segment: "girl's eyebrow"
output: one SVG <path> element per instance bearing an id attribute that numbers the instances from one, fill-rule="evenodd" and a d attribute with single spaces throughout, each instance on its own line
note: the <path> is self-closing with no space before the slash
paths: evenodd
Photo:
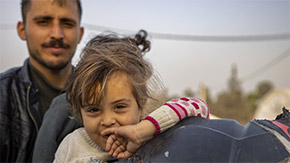
<path id="1" fill-rule="evenodd" d="M 112 104 L 121 103 L 119 102 L 124 102 L 131 103 L 132 100 L 131 99 L 124 98 L 117 100 L 116 100 L 110 103 Z"/>
<path id="2" fill-rule="evenodd" d="M 82 108 L 89 107 L 98 107 L 98 105 L 94 104 L 87 104 L 82 106 L 84 107 Z"/>

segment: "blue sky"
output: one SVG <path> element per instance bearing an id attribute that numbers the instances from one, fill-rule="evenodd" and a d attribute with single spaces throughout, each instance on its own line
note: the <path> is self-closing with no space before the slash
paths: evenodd
<path id="1" fill-rule="evenodd" d="M 198 41 L 194 40 L 188 41 L 171 39 L 171 40 L 158 38 L 155 34 L 168 34 L 176 36 L 185 35 L 207 37 L 217 36 L 221 38 L 225 36 L 249 36 L 279 34 L 285 34 L 289 36 L 290 30 L 290 0 L 148 0 L 144 1 L 136 0 L 124 0 L 120 1 L 112 0 L 82 0 L 83 4 L 83 14 L 82 23 L 87 29 L 84 37 L 78 48 L 73 63 L 77 62 L 80 50 L 85 44 L 89 38 L 96 34 L 101 33 L 104 28 L 112 29 L 116 32 L 135 34 L 139 29 L 144 29 L 149 32 L 152 44 L 152 50 L 145 56 L 151 62 L 156 70 L 161 76 L 165 85 L 169 90 L 169 94 L 180 94 L 188 87 L 197 93 L 200 83 L 205 83 L 214 95 L 227 88 L 227 81 L 230 75 L 232 65 L 237 64 L 239 78 L 243 78 L 242 87 L 246 92 L 252 91 L 260 81 L 265 80 L 271 81 L 276 87 L 283 88 L 290 88 L 290 59 L 289 52 L 281 59 L 265 67 L 269 63 L 270 63 L 282 54 L 290 45 L 290 38 L 288 39 L 269 41 L 230 41 L 226 42 L 218 41 Z M 28 55 L 24 41 L 19 40 L 16 31 L 16 21 L 21 20 L 20 13 L 20 0 L 0 0 L 0 44 L 0 73 L 14 66 L 20 66 Z M 252 72 L 255 76 L 249 76 Z"/>

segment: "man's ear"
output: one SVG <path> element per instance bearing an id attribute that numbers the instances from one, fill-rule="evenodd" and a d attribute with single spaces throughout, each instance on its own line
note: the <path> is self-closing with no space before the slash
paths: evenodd
<path id="1" fill-rule="evenodd" d="M 82 39 L 84 32 L 84 27 L 80 27 L 80 35 L 78 43 L 80 43 Z"/>
<path id="2" fill-rule="evenodd" d="M 22 40 L 26 40 L 25 30 L 25 26 L 23 22 L 19 21 L 17 24 L 17 29 L 18 35 Z"/>

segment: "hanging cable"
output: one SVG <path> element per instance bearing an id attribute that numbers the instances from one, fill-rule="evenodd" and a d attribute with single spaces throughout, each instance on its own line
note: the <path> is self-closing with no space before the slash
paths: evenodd
<path id="1" fill-rule="evenodd" d="M 241 82 L 245 83 L 245 82 L 253 79 L 265 72 L 277 65 L 279 63 L 286 58 L 290 56 L 290 47 L 288 47 L 288 48 L 275 58 L 273 59 L 269 62 L 252 72 L 248 74 L 241 78 L 240 79 Z"/>
<path id="2" fill-rule="evenodd" d="M 243 35 L 223 36 L 217 36 L 197 35 L 188 35 L 176 34 L 160 33 L 150 32 L 150 34 L 153 38 L 158 39 L 186 41 L 194 41 L 215 42 L 243 42 L 248 41 L 246 42 L 253 41 L 267 41 L 286 40 L 290 40 L 290 34 L 288 33 L 281 33 L 262 35 Z M 128 34 L 136 33 L 137 31 L 123 29 L 107 27 L 85 23 L 83 23 L 84 27 L 89 30 L 98 31 L 111 31 L 119 33 Z M 8 30 L 15 29 L 15 25 L 9 24 L 0 24 L 0 29 L 3 30 Z"/>
<path id="3" fill-rule="evenodd" d="M 289 40 L 290 38 L 290 34 L 288 33 L 266 34 L 268 35 L 246 35 L 226 36 L 215 36 L 195 35 L 186 35 L 174 34 L 158 33 L 150 32 L 150 34 L 153 38 L 158 39 L 172 40 L 189 41 L 198 41 L 219 42 L 232 42 L 253 41 L 266 41 L 285 40 Z M 128 30 L 121 29 L 108 27 L 84 23 L 85 28 L 90 29 L 88 30 L 104 31 L 108 30 L 111 31 L 128 34 L 136 33 L 136 31 Z"/>

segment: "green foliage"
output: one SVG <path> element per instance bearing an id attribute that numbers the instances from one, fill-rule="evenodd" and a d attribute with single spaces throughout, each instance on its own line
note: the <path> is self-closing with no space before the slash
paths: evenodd
<path id="1" fill-rule="evenodd" d="M 248 106 L 247 108 L 247 103 L 241 92 L 226 92 L 226 91 L 219 94 L 216 102 L 209 104 L 211 109 L 211 113 L 219 117 L 229 119 L 234 119 L 241 123 L 242 124 L 246 124 L 250 118 L 249 111 Z"/>
<path id="2" fill-rule="evenodd" d="M 206 101 L 210 109 L 210 113 L 221 118 L 229 119 L 233 119 L 244 125 L 248 123 L 252 119 L 257 106 L 258 101 L 269 91 L 274 87 L 272 83 L 268 81 L 263 81 L 259 83 L 254 91 L 247 94 L 244 93 L 242 89 L 239 81 L 237 75 L 237 71 L 236 67 L 233 67 L 232 74 L 229 79 L 228 86 L 226 90 L 219 93 L 216 98 L 212 99 L 210 95 L 210 90 L 207 90 Z M 167 91 L 163 92 L 162 94 L 158 95 L 157 99 L 163 99 L 160 101 L 166 100 L 166 101 L 170 100 L 174 98 L 178 98 L 186 96 L 189 97 L 195 97 L 195 93 L 190 88 L 186 88 L 181 96 L 177 95 L 177 94 L 169 96 Z M 162 103 L 157 103 L 160 105 Z"/>
<path id="3" fill-rule="evenodd" d="M 272 83 L 268 81 L 263 81 L 259 83 L 257 87 L 257 92 L 259 97 L 262 97 L 263 96 L 270 90 L 274 87 Z"/>
<path id="4" fill-rule="evenodd" d="M 208 101 L 208 104 L 211 110 L 211 113 L 219 117 L 229 119 L 234 119 L 241 123 L 242 124 L 247 124 L 251 119 L 252 121 L 253 117 L 255 110 L 256 110 L 258 101 L 270 90 L 274 87 L 273 86 L 269 81 L 261 81 L 257 86 L 256 91 L 252 92 L 248 94 L 244 94 L 241 90 L 237 90 L 237 88 L 234 92 L 233 89 L 228 88 L 230 89 L 224 91 L 219 94 L 216 101 Z"/>
<path id="5" fill-rule="evenodd" d="M 194 97 L 195 95 L 195 93 L 191 90 L 193 89 L 187 88 L 184 92 L 184 96 L 189 97 Z"/>
<path id="6" fill-rule="evenodd" d="M 274 87 L 273 86 L 271 82 L 267 81 L 263 81 L 258 84 L 255 92 L 252 92 L 248 94 L 246 94 L 242 91 L 241 87 L 240 82 L 238 79 L 237 71 L 237 67 L 233 66 L 231 75 L 228 82 L 228 89 L 224 91 L 219 94 L 216 101 L 213 101 L 209 99 L 208 98 L 207 102 L 210 108 L 211 113 L 221 118 L 232 119 L 236 120 L 242 124 L 247 124 L 251 119 L 252 121 L 253 117 L 255 110 L 256 110 L 258 101 L 270 90 Z"/>

